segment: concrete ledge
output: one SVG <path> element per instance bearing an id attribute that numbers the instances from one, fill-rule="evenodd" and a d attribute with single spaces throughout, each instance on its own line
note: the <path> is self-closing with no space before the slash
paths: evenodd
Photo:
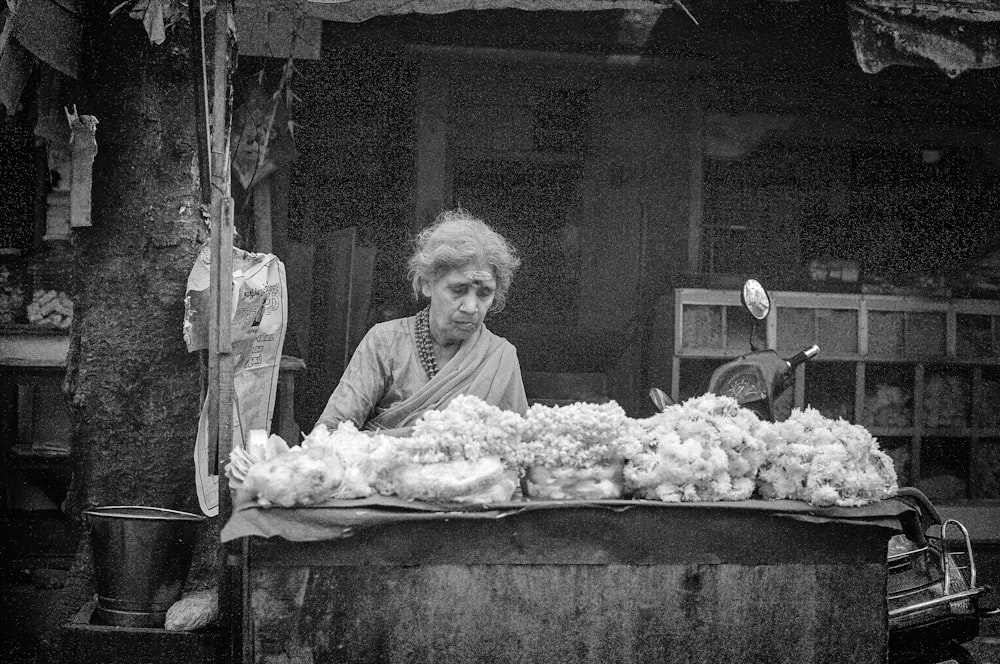
<path id="1" fill-rule="evenodd" d="M 935 505 L 943 518 L 955 519 L 962 523 L 968 530 L 973 542 L 981 542 L 1000 543 L 1000 501 L 980 501 L 965 503 L 947 503 Z"/>
<path id="2" fill-rule="evenodd" d="M 181 632 L 150 628 L 131 628 L 71 623 L 63 627 L 63 663 L 71 664 L 215 664 L 217 659 L 218 632 Z"/>

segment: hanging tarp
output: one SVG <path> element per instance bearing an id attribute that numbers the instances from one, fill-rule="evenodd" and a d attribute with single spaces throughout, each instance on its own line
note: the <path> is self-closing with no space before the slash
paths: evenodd
<path id="1" fill-rule="evenodd" d="M 69 132 L 63 109 L 72 97 L 73 80 L 78 78 L 83 38 L 83 21 L 79 0 L 22 0 L 8 3 L 0 18 L 0 104 L 11 114 L 21 109 L 22 101 L 21 96 L 32 77 L 37 79 L 34 89 L 37 118 L 35 133 L 51 142 L 64 143 L 68 142 Z"/>
<path id="2" fill-rule="evenodd" d="M 65 75 L 74 78 L 78 77 L 83 31 L 83 21 L 78 0 L 22 0 L 17 3 L 9 3 L 4 32 L 8 38 L 16 41 L 38 59 Z"/>
<path id="3" fill-rule="evenodd" d="M 866 73 L 876 73 L 891 65 L 901 65 L 938 68 L 949 76 L 954 77 L 969 69 L 984 69 L 1000 66 L 1000 6 L 987 0 L 953 0 L 949 2 L 921 2 L 893 0 L 866 0 L 848 3 L 848 21 L 858 63 Z"/>
<path id="4" fill-rule="evenodd" d="M 550 10 L 576 11 L 617 10 L 634 10 L 661 7 L 667 3 L 650 0 L 305 0 L 305 13 L 323 20 L 346 22 L 361 22 L 375 17 L 418 13 L 425 14 L 439 14 L 467 10 L 493 10 L 512 9 L 529 11 Z M 260 4 L 258 0 L 249 4 Z"/>

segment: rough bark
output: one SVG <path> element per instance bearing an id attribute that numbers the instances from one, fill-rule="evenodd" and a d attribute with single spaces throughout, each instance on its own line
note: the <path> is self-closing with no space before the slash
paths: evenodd
<path id="1" fill-rule="evenodd" d="M 88 507 L 103 505 L 144 505 L 198 512 L 193 486 L 192 448 L 197 426 L 201 373 L 197 355 L 187 353 L 181 334 L 186 277 L 206 234 L 199 215 L 194 108 L 186 30 L 175 29 L 161 46 L 150 45 L 140 23 L 124 16 L 111 22 L 103 12 L 92 20 L 86 102 L 78 111 L 97 116 L 99 150 L 94 170 L 92 227 L 75 233 L 75 313 L 65 389 L 73 420 L 72 455 L 74 478 L 64 510 L 76 519 Z M 67 620 L 93 595 L 88 543 L 82 528 L 79 548 L 66 585 L 61 610 Z M 210 567 L 214 558 L 214 523 L 202 531 L 201 567 Z M 203 569 L 194 573 L 211 579 L 212 571 Z"/>

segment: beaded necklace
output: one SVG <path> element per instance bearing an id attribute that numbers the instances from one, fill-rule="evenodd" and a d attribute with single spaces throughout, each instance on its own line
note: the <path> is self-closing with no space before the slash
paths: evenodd
<path id="1" fill-rule="evenodd" d="M 437 374 L 439 370 L 436 358 L 434 353 L 432 341 L 429 329 L 429 307 L 427 307 L 416 314 L 415 323 L 415 328 L 416 342 L 418 353 L 421 363 L 429 378 L 433 378 Z"/>

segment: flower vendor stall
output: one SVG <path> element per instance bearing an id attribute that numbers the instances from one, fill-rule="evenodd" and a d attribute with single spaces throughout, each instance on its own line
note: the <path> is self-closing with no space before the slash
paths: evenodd
<path id="1" fill-rule="evenodd" d="M 887 648 L 885 546 L 906 506 L 894 500 L 863 508 L 810 509 L 795 501 L 748 501 L 717 503 L 672 503 L 625 501 L 507 503 L 482 510 L 419 504 L 396 504 L 386 499 L 310 508 L 271 508 L 237 505 L 224 537 L 247 537 L 244 662 L 470 662 L 598 662 L 884 662 Z"/>
<path id="2" fill-rule="evenodd" d="M 227 471 L 237 494 L 222 540 L 240 544 L 243 579 L 243 662 L 492 661 L 882 662 L 887 654 L 886 545 L 913 513 L 908 503 L 892 497 L 897 488 L 892 464 L 864 428 L 824 418 L 814 410 L 795 411 L 785 423 L 763 422 L 728 398 L 705 395 L 645 419 L 629 419 L 616 403 L 531 407 L 525 416 L 501 411 L 473 397 L 456 397 L 446 409 L 427 413 L 408 438 L 363 434 L 347 423 L 333 431 L 320 426 L 296 448 L 262 432 L 251 435 L 247 449 L 233 454 Z"/>

